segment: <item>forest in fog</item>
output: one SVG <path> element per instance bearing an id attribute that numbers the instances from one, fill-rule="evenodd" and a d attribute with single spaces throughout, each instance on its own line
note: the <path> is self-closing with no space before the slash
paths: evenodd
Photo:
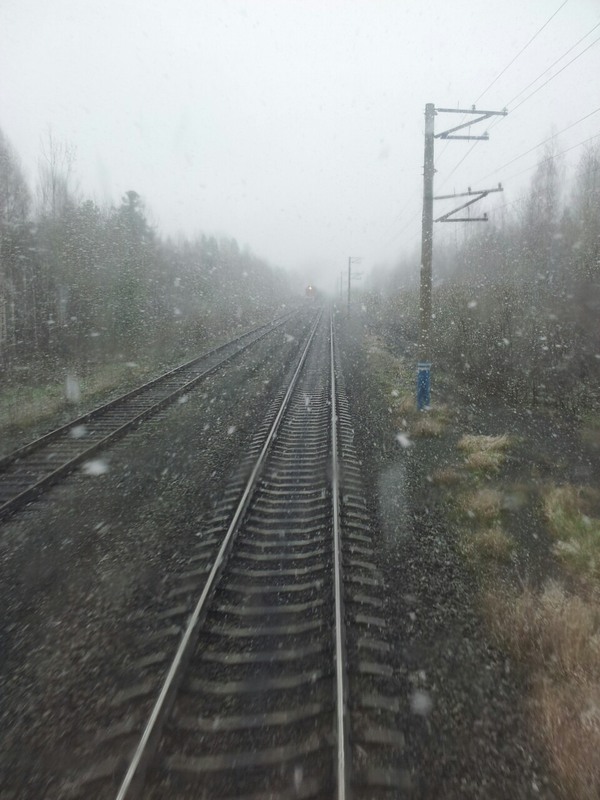
<path id="1" fill-rule="evenodd" d="M 28 365 L 81 369 L 84 364 L 123 353 L 127 358 L 147 347 L 161 352 L 200 346 L 207 337 L 259 321 L 281 304 L 288 293 L 288 276 L 238 246 L 234 239 L 200 235 L 193 240 L 162 238 L 147 219 L 143 198 L 130 189 L 116 207 L 102 208 L 72 189 L 74 161 L 70 148 L 48 137 L 43 147 L 36 189 L 27 186 L 16 152 L 0 132 L 0 361 L 6 377 Z M 566 410 L 581 411 L 597 400 L 600 366 L 600 145 L 585 150 L 573 175 L 568 175 L 552 141 L 533 175 L 527 194 L 495 211 L 489 224 L 467 225 L 455 240 L 438 236 L 434 249 L 434 377 L 445 372 L 473 396 L 490 394 L 518 404 L 552 403 Z M 418 339 L 418 262 L 414 257 L 392 270 L 378 270 L 371 277 L 367 305 L 371 312 L 391 326 L 410 349 Z"/>
<path id="2" fill-rule="evenodd" d="M 127 191 L 118 206 L 103 209 L 74 190 L 74 150 L 48 136 L 43 145 L 35 190 L 27 186 L 16 151 L 0 131 L 0 364 L 7 378 L 28 366 L 75 369 L 86 363 L 120 354 L 130 358 L 144 348 L 164 352 L 172 348 L 201 347 L 205 339 L 242 326 L 249 326 L 272 314 L 287 293 L 287 276 L 238 246 L 236 239 L 201 235 L 194 239 L 163 239 L 148 221 L 143 198 L 133 190 Z"/>
<path id="3" fill-rule="evenodd" d="M 552 142 L 537 167 L 525 196 L 493 213 L 490 223 L 465 224 L 461 241 L 437 240 L 434 245 L 433 332 L 433 377 L 446 374 L 474 398 L 489 395 L 520 405 L 550 404 L 565 410 L 584 412 L 599 401 L 600 369 L 600 146 L 590 147 L 581 156 L 574 175 L 568 176 Z M 413 260 L 391 272 L 379 271 L 373 275 L 369 304 L 372 311 L 389 322 L 400 337 L 415 348 L 418 337 L 418 270 Z"/>

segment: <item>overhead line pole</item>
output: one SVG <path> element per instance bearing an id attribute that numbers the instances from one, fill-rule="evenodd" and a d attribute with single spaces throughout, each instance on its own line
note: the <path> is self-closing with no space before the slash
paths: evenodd
<path id="1" fill-rule="evenodd" d="M 348 315 L 350 314 L 351 294 L 351 271 L 352 257 L 349 257 L 348 262 L 348 275 L 347 298 L 347 307 Z"/>
<path id="2" fill-rule="evenodd" d="M 351 296 L 351 267 L 352 263 L 360 263 L 362 259 L 361 257 L 354 257 L 350 256 L 348 259 L 348 276 L 347 299 L 347 307 L 348 315 L 350 314 Z"/>
<path id="3" fill-rule="evenodd" d="M 475 105 L 470 109 L 435 108 L 435 104 L 429 102 L 425 107 L 425 130 L 424 153 L 422 230 L 420 277 L 420 304 L 419 339 L 417 373 L 417 406 L 419 410 L 426 410 L 430 405 L 431 349 L 432 286 L 433 222 L 478 221 L 487 221 L 487 215 L 478 218 L 454 217 L 457 212 L 472 205 L 492 192 L 503 191 L 500 185 L 494 189 L 473 191 L 469 188 L 468 192 L 457 195 L 433 197 L 433 184 L 435 171 L 434 162 L 434 143 L 436 138 L 451 140 L 485 140 L 489 138 L 487 132 L 479 136 L 457 134 L 457 132 L 476 123 L 484 121 L 493 116 L 505 116 L 507 111 L 476 110 Z M 477 115 L 477 119 L 457 125 L 435 135 L 435 117 L 437 113 L 457 113 L 471 115 Z M 455 196 L 460 197 L 473 196 L 472 200 L 467 201 L 457 208 L 434 220 L 433 215 L 433 199 L 448 199 Z"/>
<path id="4" fill-rule="evenodd" d="M 425 109 L 425 131 L 422 229 L 420 277 L 420 312 L 419 343 L 417 373 L 417 404 L 420 411 L 430 405 L 430 384 L 431 354 L 430 350 L 432 301 L 431 295 L 432 285 L 433 205 L 434 155 L 434 122 L 436 111 L 433 103 L 427 103 Z"/>

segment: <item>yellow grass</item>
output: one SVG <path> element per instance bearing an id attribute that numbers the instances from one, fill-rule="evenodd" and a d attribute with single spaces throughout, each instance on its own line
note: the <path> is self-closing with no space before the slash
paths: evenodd
<path id="1" fill-rule="evenodd" d="M 478 435 L 467 434 L 462 436 L 458 443 L 458 448 L 468 453 L 472 453 L 482 451 L 501 451 L 507 449 L 511 442 L 510 437 L 505 434 L 496 436 Z"/>
<path id="2" fill-rule="evenodd" d="M 502 493 L 494 489 L 489 488 L 485 488 L 466 493 L 461 495 L 458 500 L 458 509 L 471 518 L 481 522 L 489 522 L 498 517 L 502 509 L 503 497 Z"/>
<path id="3" fill-rule="evenodd" d="M 441 436 L 445 430 L 446 426 L 446 421 L 441 417 L 436 415 L 434 410 L 421 414 L 417 420 L 411 425 L 410 430 L 413 437 L 421 438 Z"/>
<path id="4" fill-rule="evenodd" d="M 509 436 L 505 434 L 497 436 L 475 435 L 469 435 L 462 436 L 457 445 L 465 454 L 465 463 L 469 469 L 485 471 L 497 471 L 505 460 L 505 450 L 512 444 Z"/>
<path id="5" fill-rule="evenodd" d="M 470 560 L 480 564 L 490 562 L 505 563 L 509 562 L 515 547 L 514 539 L 503 530 L 501 526 L 497 524 L 489 528 L 484 528 L 477 530 L 473 533 L 464 533 L 460 541 L 460 547 L 464 555 Z"/>
<path id="6" fill-rule="evenodd" d="M 549 680 L 540 680 L 534 693 L 533 714 L 541 732 L 563 797 L 575 800 L 597 800 L 600 794 L 600 687 L 597 682 L 582 681 L 560 686 Z"/>
<path id="7" fill-rule="evenodd" d="M 451 467 L 446 467 L 434 470 L 431 476 L 431 479 L 434 484 L 440 486 L 453 486 L 459 483 L 464 479 L 464 475 L 457 468 Z"/>
<path id="8" fill-rule="evenodd" d="M 514 658 L 529 669 L 533 690 L 531 709 L 535 726 L 550 756 L 550 763 L 563 798 L 570 800 L 591 800 L 600 797 L 600 656 L 600 606 L 593 594 L 587 599 L 569 594 L 558 583 L 550 582 L 539 594 L 528 589 L 516 597 L 495 590 L 486 593 L 484 606 L 493 636 L 499 644 L 507 648 Z"/>

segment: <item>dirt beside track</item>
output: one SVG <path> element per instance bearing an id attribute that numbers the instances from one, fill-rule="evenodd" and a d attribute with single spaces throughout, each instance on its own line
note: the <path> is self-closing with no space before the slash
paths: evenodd
<path id="1" fill-rule="evenodd" d="M 456 534 L 447 518 L 431 478 L 433 472 L 448 461 L 449 442 L 447 437 L 398 441 L 388 406 L 389 398 L 380 395 L 370 379 L 366 342 L 368 328 L 365 317 L 341 321 L 343 360 L 359 446 L 379 527 L 375 543 L 380 565 L 386 581 L 386 616 L 392 629 L 396 676 L 400 690 L 407 693 L 406 740 L 406 762 L 411 778 L 411 798 L 462 798 L 555 798 L 544 755 L 532 735 L 526 712 L 526 681 L 508 658 L 491 644 L 479 612 L 476 580 L 459 553 Z"/>

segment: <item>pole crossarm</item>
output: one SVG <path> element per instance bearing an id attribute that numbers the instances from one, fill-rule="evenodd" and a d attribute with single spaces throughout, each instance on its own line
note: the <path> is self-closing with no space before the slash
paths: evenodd
<path id="1" fill-rule="evenodd" d="M 432 345 L 432 272 L 433 238 L 434 222 L 460 222 L 487 221 L 487 214 L 480 218 L 456 217 L 457 213 L 482 199 L 492 192 L 502 191 L 501 185 L 494 189 L 472 191 L 470 187 L 466 193 L 434 197 L 433 188 L 435 169 L 434 159 L 435 139 L 488 140 L 487 132 L 482 136 L 460 135 L 451 135 L 461 130 L 495 116 L 507 116 L 507 110 L 497 111 L 479 110 L 473 105 L 470 109 L 450 108 L 436 108 L 435 103 L 426 103 L 425 110 L 423 180 L 423 198 L 419 306 L 419 334 L 417 376 L 417 406 L 420 411 L 426 411 L 430 406 L 430 385 Z M 449 113 L 476 116 L 469 122 L 464 122 L 435 135 L 435 116 L 441 113 Z M 468 201 L 437 219 L 433 218 L 433 199 L 450 199 L 455 197 L 471 197 Z"/>
<path id="2" fill-rule="evenodd" d="M 463 123 L 439 133 L 435 134 L 435 138 L 450 140 L 488 140 L 489 136 L 487 132 L 479 136 L 466 135 L 468 136 L 453 136 L 452 134 L 457 131 L 466 128 L 495 116 L 507 116 L 507 110 L 497 111 L 477 110 L 473 107 L 471 110 L 459 109 L 436 108 L 435 113 L 457 113 L 478 115 L 477 119 L 471 120 Z"/>
<path id="3" fill-rule="evenodd" d="M 488 221 L 487 213 L 482 217 L 477 218 L 469 217 L 458 218 L 453 216 L 458 212 L 476 203 L 491 193 L 503 191 L 503 187 L 499 184 L 497 188 L 482 190 L 472 190 L 470 189 L 466 192 L 448 195 L 434 197 L 435 200 L 442 200 L 470 196 L 474 198 L 457 207 L 449 212 L 434 220 L 434 222 L 463 222 Z"/>

